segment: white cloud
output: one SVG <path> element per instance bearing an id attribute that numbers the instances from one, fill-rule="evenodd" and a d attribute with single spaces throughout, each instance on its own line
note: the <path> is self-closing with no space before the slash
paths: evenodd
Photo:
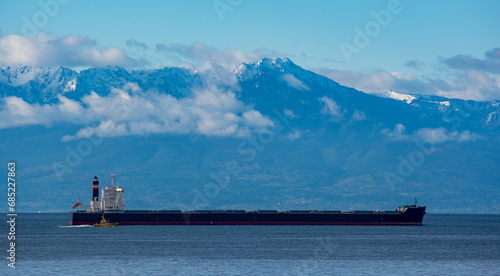
<path id="1" fill-rule="evenodd" d="M 217 136 L 244 137 L 257 130 L 274 126 L 270 119 L 239 101 L 232 92 L 210 89 L 194 91 L 192 96 L 178 99 L 166 94 L 162 94 L 151 91 L 144 92 L 135 84 L 129 83 L 120 89 L 114 88 L 108 96 L 101 96 L 93 92 L 83 97 L 80 101 L 71 100 L 59 95 L 59 101 L 54 104 L 30 104 L 17 97 L 5 97 L 0 107 L 0 129 L 28 125 L 42 125 L 49 126 L 53 124 L 62 122 L 85 126 L 75 134 L 63 136 L 63 140 L 86 138 L 96 134 L 108 137 L 131 135 L 144 135 L 160 133 L 171 133 L 182 134 L 191 133 L 209 136 Z"/>
<path id="2" fill-rule="evenodd" d="M 500 99 L 500 77 L 488 72 L 471 69 L 459 73 L 456 78 L 452 81 L 452 85 L 450 89 L 436 89 L 436 95 L 452 98 L 457 98 L 480 101 L 489 100 L 496 100 Z"/>
<path id="3" fill-rule="evenodd" d="M 22 99 L 15 96 L 10 96 L 2 99 L 0 106 L 0 129 L 9 128 L 27 125 L 41 125 L 50 126 L 54 123 L 63 122 L 80 123 L 86 121 L 83 107 L 78 103 L 59 95 L 59 103 L 53 105 L 29 104 Z"/>
<path id="4" fill-rule="evenodd" d="M 323 104 L 322 114 L 332 116 L 330 117 L 334 120 L 342 120 L 343 118 L 343 112 L 338 104 L 330 98 L 326 96 L 324 96 L 317 99 Z"/>
<path id="5" fill-rule="evenodd" d="M 267 57 L 288 56 L 284 53 L 262 48 L 246 51 L 237 48 L 233 49 L 220 49 L 209 46 L 201 42 L 197 42 L 190 44 L 158 44 L 153 48 L 142 42 L 131 38 L 126 41 L 126 47 L 122 48 L 116 47 L 101 47 L 98 42 L 86 36 L 76 35 L 57 36 L 49 33 L 40 32 L 33 36 L 11 35 L 2 36 L 0 32 L 0 66 L 6 67 L 35 66 L 60 66 L 72 68 L 79 70 L 86 67 L 115 65 L 129 69 L 134 68 L 149 69 L 162 68 L 167 65 L 173 65 L 190 68 L 199 71 L 214 71 L 213 75 L 219 83 L 231 83 L 232 81 L 223 82 L 226 77 L 234 78 L 231 72 L 242 63 L 252 63 Z"/>
<path id="6" fill-rule="evenodd" d="M 467 131 L 463 131 L 458 134 L 457 139 L 458 142 L 472 141 L 477 140 L 482 138 L 483 137 L 477 134 L 471 133 L 470 131 L 466 130 Z"/>
<path id="7" fill-rule="evenodd" d="M 455 136 L 452 134 L 449 135 L 447 130 L 445 128 L 441 127 L 442 128 L 425 128 L 417 130 L 415 134 L 418 138 L 419 139 L 425 142 L 432 143 L 440 143 L 444 142 L 448 140 L 450 135 Z"/>
<path id="8" fill-rule="evenodd" d="M 405 140 L 409 138 L 409 136 L 405 134 L 405 129 L 404 125 L 400 124 L 396 124 L 394 128 L 395 129 L 383 129 L 382 128 L 381 133 L 391 140 L 397 141 L 401 140 Z"/>
<path id="9" fill-rule="evenodd" d="M 366 116 L 365 113 L 361 112 L 362 111 L 355 110 L 352 116 L 352 120 L 355 121 L 361 121 L 366 120 Z"/>
<path id="10" fill-rule="evenodd" d="M 455 131 L 449 131 L 442 127 L 438 128 L 425 128 L 417 130 L 415 134 L 416 138 L 428 143 L 441 143 L 449 141 L 455 141 L 460 142 L 473 141 L 479 139 L 480 137 L 479 135 L 471 133 L 470 131 L 461 131 L 463 132 Z"/>
<path id="11" fill-rule="evenodd" d="M 78 67 L 115 65 L 126 67 L 133 67 L 139 64 L 136 60 L 131 58 L 124 53 L 122 49 L 114 47 L 109 47 L 101 48 L 97 46 L 95 41 L 86 36 L 73 36 L 71 35 L 58 37 L 54 35 L 45 33 L 38 33 L 36 36 L 28 37 L 17 35 L 0 36 L 0 65 L 5 66 L 55 66 Z"/>
<path id="12" fill-rule="evenodd" d="M 295 114 L 293 110 L 289 109 L 286 109 L 286 107 L 283 111 L 284 114 L 288 117 L 293 119 L 294 118 L 298 118 L 298 115 Z"/>
<path id="13" fill-rule="evenodd" d="M 213 90 L 208 90 L 194 91 L 195 96 L 193 99 L 195 106 L 204 107 L 208 110 L 222 110 L 233 111 L 241 109 L 243 107 L 243 103 L 237 100 L 234 93 L 222 93 L 214 88 Z"/>
<path id="14" fill-rule="evenodd" d="M 212 66 L 219 66 L 228 70 L 232 70 L 242 63 L 249 63 L 257 61 L 267 56 L 282 56 L 285 54 L 266 49 L 258 49 L 244 53 L 241 49 L 227 49 L 221 50 L 207 45 L 201 42 L 196 42 L 190 45 L 184 44 L 156 44 L 156 50 L 165 54 L 172 58 L 176 58 L 179 63 L 186 63 L 191 64 L 196 67 L 205 67 L 209 64 Z"/>
<path id="15" fill-rule="evenodd" d="M 421 93 L 426 94 L 420 90 L 425 87 L 425 86 L 417 80 L 416 76 L 412 74 L 406 74 L 395 72 L 389 72 L 382 70 L 378 70 L 367 72 L 346 71 L 329 69 L 318 69 L 317 72 L 324 75 L 333 80 L 338 82 L 342 85 L 348 86 L 367 93 L 381 93 L 388 90 L 393 90 L 408 93 Z"/>
<path id="16" fill-rule="evenodd" d="M 246 125 L 257 128 L 263 128 L 270 127 L 273 125 L 271 121 L 262 115 L 259 111 L 255 110 L 252 109 L 243 113 L 243 119 L 246 124 Z"/>
<path id="17" fill-rule="evenodd" d="M 443 127 L 437 128 L 425 128 L 419 129 L 409 135 L 405 133 L 406 128 L 401 124 L 397 124 L 393 129 L 382 129 L 381 133 L 389 139 L 394 141 L 411 140 L 415 140 L 422 141 L 428 143 L 437 144 L 447 142 L 460 142 L 473 141 L 481 138 L 481 136 L 470 132 L 471 131 L 449 131 Z"/>
<path id="18" fill-rule="evenodd" d="M 301 81 L 299 80 L 294 76 L 290 74 L 284 74 L 282 77 L 286 84 L 289 86 L 298 90 L 310 90 L 310 88 Z"/>
<path id="19" fill-rule="evenodd" d="M 380 69 L 362 72 L 350 71 L 346 71 L 322 68 L 313 70 L 343 85 L 351 87 L 367 93 L 381 93 L 388 90 L 392 90 L 407 94 L 437 95 L 445 97 L 480 101 L 500 99 L 500 47 L 486 52 L 484 59 L 479 59 L 464 55 L 459 55 L 449 58 L 442 59 L 439 65 L 429 65 L 428 75 L 418 75 L 411 73 L 391 72 Z M 420 72 L 416 67 L 421 67 L 421 62 L 415 60 L 407 62 L 407 65 Z"/>
<path id="20" fill-rule="evenodd" d="M 296 129 L 293 129 L 292 132 L 288 133 L 286 136 L 287 139 L 292 140 L 292 141 L 297 139 L 301 137 L 303 133 L 303 132 L 300 131 Z"/>

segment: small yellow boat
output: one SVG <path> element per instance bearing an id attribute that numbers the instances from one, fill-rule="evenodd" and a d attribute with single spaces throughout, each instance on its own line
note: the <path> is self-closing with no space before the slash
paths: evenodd
<path id="1" fill-rule="evenodd" d="M 112 223 L 108 221 L 103 217 L 105 216 L 103 216 L 101 221 L 100 222 L 100 223 L 93 224 L 94 227 L 112 227 L 118 225 L 118 223 Z"/>

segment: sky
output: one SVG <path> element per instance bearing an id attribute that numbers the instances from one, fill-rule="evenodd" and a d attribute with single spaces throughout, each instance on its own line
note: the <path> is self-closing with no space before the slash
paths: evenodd
<path id="1" fill-rule="evenodd" d="M 78 70 L 94 66 L 118 65 L 130 70 L 162 68 L 168 66 L 200 67 L 218 65 L 230 70 L 243 62 L 254 62 L 266 57 L 288 57 L 299 66 L 326 76 L 342 84 L 370 93 L 379 93 L 391 89 L 400 93 L 427 94 L 474 100 L 500 100 L 500 18 L 497 14 L 500 9 L 500 1 L 421 1 L 399 0 L 364 1 L 251 1 L 247 0 L 181 1 L 103 1 L 42 0 L 38 1 L 0 1 L 0 67 L 29 65 L 46 66 L 63 66 Z"/>

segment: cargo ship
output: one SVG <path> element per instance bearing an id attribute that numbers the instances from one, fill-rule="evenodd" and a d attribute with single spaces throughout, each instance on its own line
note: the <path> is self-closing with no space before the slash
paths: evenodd
<path id="1" fill-rule="evenodd" d="M 251 211 L 241 210 L 191 210 L 187 211 L 175 210 L 125 210 L 124 197 L 124 189 L 118 184 L 114 185 L 114 175 L 112 175 L 111 185 L 107 185 L 101 192 L 99 196 L 99 180 L 95 176 L 92 185 L 92 200 L 87 206 L 81 202 L 77 194 L 77 202 L 72 208 L 70 225 L 95 225 L 105 218 L 108 222 L 123 225 L 421 225 L 425 214 L 426 207 L 415 204 L 399 207 L 393 211 L 345 211 L 323 210 L 286 210 L 282 211 L 272 210 L 255 210 Z M 82 206 L 87 208 L 82 210 Z"/>

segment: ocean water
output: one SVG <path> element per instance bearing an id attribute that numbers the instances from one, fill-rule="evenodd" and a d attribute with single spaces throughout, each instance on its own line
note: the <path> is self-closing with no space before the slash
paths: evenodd
<path id="1" fill-rule="evenodd" d="M 500 275 L 500 215 L 445 215 L 429 214 L 424 217 L 424 226 L 219 226 L 120 226 L 108 228 L 69 227 L 69 214 L 18 214 L 16 229 L 16 269 L 7 267 L 8 225 L 4 222 L 1 228 L 2 233 L 1 250 L 3 257 L 0 266 L 0 275 Z M 6 222 L 8 215 L 2 214 Z"/>

